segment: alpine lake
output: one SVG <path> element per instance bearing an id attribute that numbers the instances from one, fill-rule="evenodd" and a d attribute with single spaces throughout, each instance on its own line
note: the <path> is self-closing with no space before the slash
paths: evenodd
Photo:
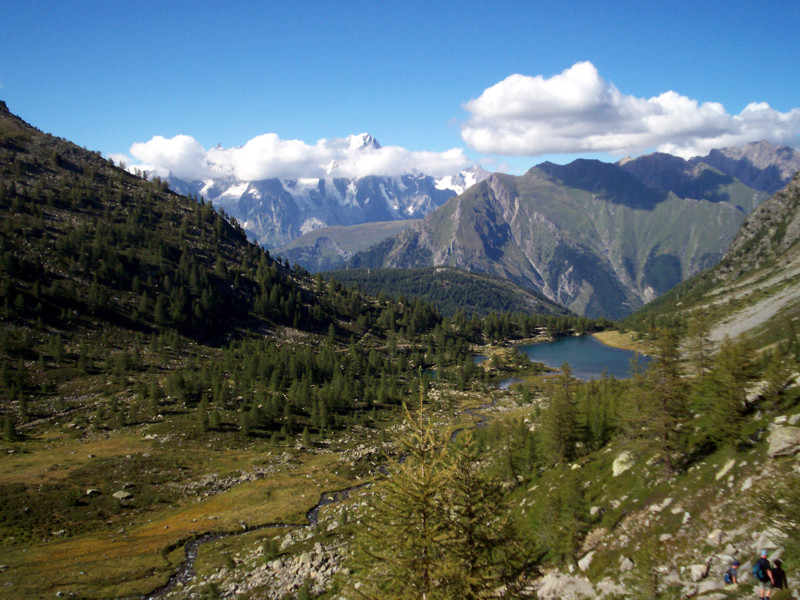
<path id="1" fill-rule="evenodd" d="M 531 361 L 541 363 L 558 371 L 565 362 L 570 365 L 573 377 L 584 380 L 599 379 L 605 375 L 620 379 L 625 379 L 631 377 L 631 360 L 638 354 L 630 350 L 617 348 L 604 344 L 591 335 L 560 337 L 552 341 L 518 345 L 517 350 L 527 355 Z M 639 367 L 644 368 L 651 360 L 648 356 L 639 354 Z M 500 382 L 499 387 L 503 388 L 521 381 L 513 378 Z M 487 360 L 485 356 L 479 355 L 475 357 L 476 364 Z"/>

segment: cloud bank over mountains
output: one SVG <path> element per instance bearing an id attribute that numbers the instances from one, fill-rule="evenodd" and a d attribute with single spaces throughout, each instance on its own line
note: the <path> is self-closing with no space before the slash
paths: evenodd
<path id="1" fill-rule="evenodd" d="M 592 62 L 581 62 L 550 78 L 515 74 L 486 89 L 480 96 L 467 102 L 463 108 L 471 115 L 462 125 L 462 137 L 469 147 L 483 153 L 523 156 L 566 153 L 601 152 L 619 156 L 637 154 L 654 149 L 687 158 L 708 153 L 711 149 L 741 145 L 763 139 L 778 144 L 797 146 L 800 132 L 800 108 L 782 114 L 761 101 L 751 103 L 737 115 L 728 114 L 722 104 L 713 102 L 701 103 L 671 90 L 648 99 L 623 94 L 612 84 L 601 77 Z"/>
<path id="2" fill-rule="evenodd" d="M 139 169 L 153 172 L 162 177 L 173 176 L 185 179 L 205 179 L 213 176 L 230 175 L 245 181 L 254 181 L 272 178 L 357 178 L 369 175 L 396 176 L 415 171 L 438 177 L 456 173 L 471 163 L 462 149 L 456 148 L 443 152 L 415 152 L 396 146 L 381 146 L 368 134 L 353 135 L 346 138 L 321 139 L 312 145 L 299 140 L 285 140 L 273 133 L 267 133 L 253 138 L 241 147 L 207 149 L 190 135 L 180 135 L 170 138 L 155 136 L 147 142 L 133 143 L 130 153 L 140 163 L 133 166 Z"/>
<path id="3" fill-rule="evenodd" d="M 800 146 L 800 108 L 781 113 L 764 102 L 751 102 L 738 115 L 729 114 L 720 102 L 699 102 L 670 90 L 650 99 L 623 94 L 616 86 L 601 77 L 592 62 L 580 62 L 550 78 L 512 74 L 463 105 L 469 116 L 461 125 L 461 136 L 468 147 L 477 152 L 496 156 L 537 156 L 559 154 L 602 153 L 614 156 L 636 155 L 656 150 L 687 158 L 705 155 L 713 148 L 737 147 L 759 140 L 796 147 Z M 237 147 L 207 149 L 189 134 L 168 138 L 156 136 L 146 142 L 133 143 L 130 152 L 134 159 L 112 154 L 114 160 L 123 160 L 134 167 L 166 177 L 170 175 L 184 179 L 205 179 L 228 174 L 246 182 L 273 178 L 359 178 L 367 175 L 394 176 L 416 171 L 436 177 L 452 175 L 473 163 L 461 147 L 441 152 L 411 151 L 398 146 L 381 146 L 368 134 L 319 140 L 312 144 L 297 139 L 287 140 L 266 132 Z M 482 157 L 484 164 L 496 161 L 493 157 Z"/>

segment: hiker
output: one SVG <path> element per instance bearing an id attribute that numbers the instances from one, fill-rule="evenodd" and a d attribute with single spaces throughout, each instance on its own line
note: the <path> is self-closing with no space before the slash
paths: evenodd
<path id="1" fill-rule="evenodd" d="M 731 585 L 738 585 L 738 568 L 739 564 L 738 560 L 732 561 L 729 569 L 725 574 L 724 579 L 726 584 Z"/>
<path id="2" fill-rule="evenodd" d="M 779 558 L 774 561 L 774 566 L 772 570 L 774 589 L 785 589 L 788 587 L 786 575 L 785 571 L 782 568 L 782 562 Z"/>
<path id="3" fill-rule="evenodd" d="M 753 574 L 760 583 L 759 594 L 759 600 L 765 600 L 769 598 L 774 587 L 774 581 L 772 569 L 770 562 L 767 557 L 769 553 L 763 548 L 760 553 L 760 557 L 753 567 Z"/>

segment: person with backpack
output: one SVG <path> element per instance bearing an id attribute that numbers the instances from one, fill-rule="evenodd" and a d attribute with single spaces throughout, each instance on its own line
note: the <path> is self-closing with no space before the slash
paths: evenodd
<path id="1" fill-rule="evenodd" d="M 739 561 L 735 560 L 731 562 L 730 568 L 726 572 L 724 576 L 724 580 L 727 585 L 738 585 L 738 571 Z"/>
<path id="2" fill-rule="evenodd" d="M 755 577 L 760 583 L 759 596 L 759 600 L 766 600 L 771 596 L 771 592 L 775 584 L 771 565 L 768 559 L 768 550 L 762 549 L 760 553 L 760 557 L 753 567 L 753 573 Z"/>

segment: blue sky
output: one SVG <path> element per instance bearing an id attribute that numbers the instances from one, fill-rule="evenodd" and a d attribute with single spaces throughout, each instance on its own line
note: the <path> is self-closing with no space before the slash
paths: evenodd
<path id="1" fill-rule="evenodd" d="M 565 162 L 581 155 L 607 159 L 661 149 L 685 155 L 748 140 L 747 135 L 800 146 L 800 34 L 800 2 L 552 2 L 162 2 L 3 2 L 0 41 L 0 96 L 13 112 L 41 129 L 108 155 L 127 155 L 133 162 L 195 172 L 210 161 L 239 172 L 275 176 L 290 163 L 314 177 L 324 164 L 349 164 L 352 173 L 417 165 L 445 171 L 460 162 L 480 162 L 493 169 L 521 172 L 545 159 Z M 353 163 L 345 137 L 367 131 L 392 151 L 374 159 L 371 167 Z"/>

